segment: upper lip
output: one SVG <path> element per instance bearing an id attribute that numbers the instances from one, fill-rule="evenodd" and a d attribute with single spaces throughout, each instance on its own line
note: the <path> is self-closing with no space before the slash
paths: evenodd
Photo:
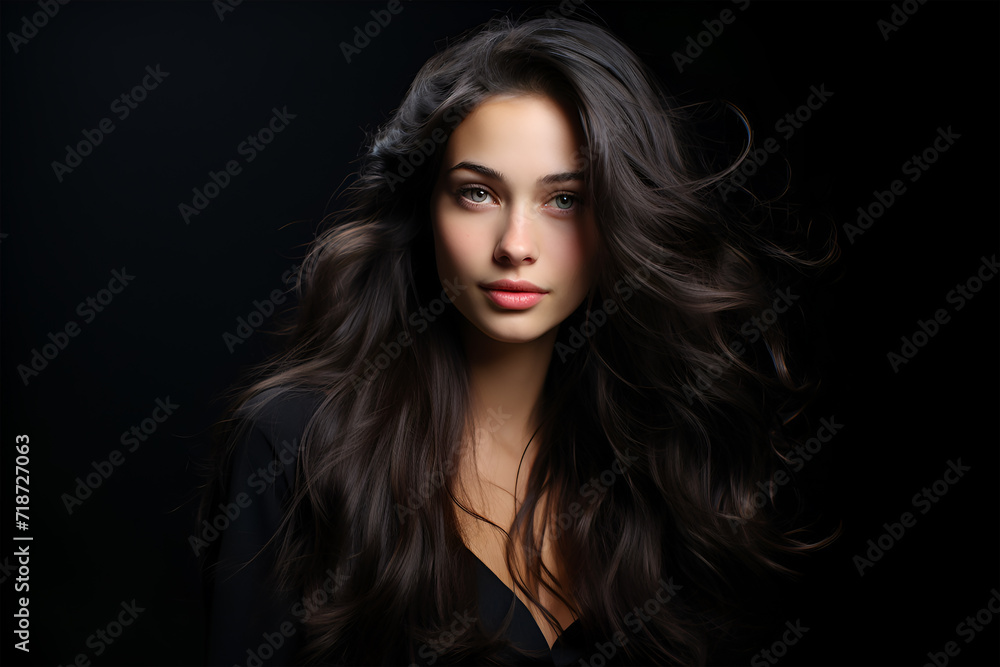
<path id="1" fill-rule="evenodd" d="M 527 281 L 514 281 L 504 279 L 482 284 L 481 286 L 487 289 L 514 292 L 527 292 L 546 293 L 547 291 Z"/>

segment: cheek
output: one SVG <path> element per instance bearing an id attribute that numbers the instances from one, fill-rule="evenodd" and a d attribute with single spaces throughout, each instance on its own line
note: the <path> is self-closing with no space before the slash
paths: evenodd
<path id="1" fill-rule="evenodd" d="M 475 239 L 461 220 L 457 220 L 454 211 L 450 211 L 446 204 L 438 203 L 432 211 L 435 253 L 439 272 L 451 274 L 462 273 L 471 258 L 475 257 L 476 248 Z"/>
<path id="2" fill-rule="evenodd" d="M 549 246 L 555 264 L 559 266 L 562 273 L 570 274 L 580 279 L 589 279 L 593 269 L 596 257 L 597 241 L 596 229 L 590 224 L 585 224 L 569 229 L 553 238 Z"/>
<path id="3" fill-rule="evenodd" d="M 448 270 L 461 272 L 470 258 L 474 256 L 473 244 L 469 234 L 463 232 L 447 224 L 437 225 L 435 236 L 435 243 L 438 265 L 443 268 L 447 266 Z"/>
<path id="4" fill-rule="evenodd" d="M 433 235 L 435 255 L 438 266 L 441 267 L 451 263 L 451 257 L 452 253 L 451 246 L 452 241 L 450 232 L 451 228 L 447 225 L 443 215 L 442 207 L 439 195 L 435 194 L 434 201 L 431 207 L 431 227 Z"/>

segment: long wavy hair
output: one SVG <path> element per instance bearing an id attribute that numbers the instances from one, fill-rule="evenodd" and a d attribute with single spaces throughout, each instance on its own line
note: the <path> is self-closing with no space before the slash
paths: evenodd
<path id="1" fill-rule="evenodd" d="M 449 304 L 435 317 L 416 316 L 443 293 L 435 265 L 429 201 L 448 136 L 467 114 L 493 95 L 525 93 L 545 94 L 574 108 L 585 140 L 578 154 L 600 235 L 599 274 L 592 292 L 561 328 L 544 387 L 540 448 L 513 525 L 497 527 L 509 533 L 506 558 L 520 592 L 539 605 L 527 581 L 542 582 L 554 595 L 536 537 L 547 531 L 574 595 L 568 603 L 589 637 L 628 636 L 623 655 L 637 663 L 703 663 L 733 617 L 736 580 L 785 570 L 785 555 L 817 546 L 801 540 L 756 499 L 774 471 L 788 467 L 789 418 L 799 413 L 810 388 L 793 367 L 781 321 L 748 331 L 747 326 L 776 300 L 776 266 L 804 273 L 830 263 L 837 250 L 806 254 L 765 234 L 769 207 L 724 205 L 719 188 L 746 157 L 749 145 L 723 169 L 710 170 L 686 114 L 627 46 L 602 27 L 580 20 L 540 18 L 518 22 L 502 17 L 478 27 L 434 56 L 420 69 L 397 111 L 373 135 L 341 212 L 326 219 L 299 272 L 297 314 L 283 351 L 260 366 L 233 400 L 202 509 L 204 517 L 227 494 L 227 461 L 238 441 L 235 428 L 268 400 L 305 388 L 322 397 L 299 446 L 294 494 L 278 534 L 277 585 L 308 597 L 335 571 L 338 587 L 307 619 L 302 659 L 363 664 L 418 661 L 419 646 L 439 646 L 452 620 L 476 599 L 475 572 L 456 521 L 456 459 L 470 426 L 468 370 L 456 326 L 461 315 Z M 504 641 L 478 623 L 434 653 L 440 663 L 488 663 Z M 669 576 L 683 589 L 636 631 L 626 614 L 647 602 Z M 598 494 L 590 483 L 614 469 L 615 481 Z M 375 359 L 392 347 L 397 357 L 375 367 Z M 413 344 L 391 347 L 404 333 Z M 543 497 L 546 512 L 534 512 Z"/>

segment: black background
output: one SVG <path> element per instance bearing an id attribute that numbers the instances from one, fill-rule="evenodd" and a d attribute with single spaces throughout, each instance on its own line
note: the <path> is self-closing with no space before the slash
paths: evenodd
<path id="1" fill-rule="evenodd" d="M 5 664 L 69 664 L 82 652 L 96 664 L 196 664 L 202 661 L 204 630 L 196 563 L 191 548 L 197 463 L 207 453 L 208 427 L 220 414 L 219 394 L 273 347 L 273 318 L 231 353 L 221 337 L 282 284 L 282 273 L 296 263 L 369 132 L 389 117 L 419 66 L 449 38 L 503 11 L 517 17 L 529 5 L 500 2 L 410 3 L 348 64 L 339 48 L 386 3 L 243 3 L 221 17 L 211 3 L 91 3 L 73 0 L 15 52 L 7 36 L 39 9 L 36 3 L 3 3 L 2 8 L 2 385 L 2 653 Z M 774 590 L 785 612 L 770 636 L 779 640 L 785 619 L 810 628 L 778 664 L 923 664 L 951 640 L 961 649 L 948 665 L 997 664 L 999 622 L 995 619 L 968 644 L 955 630 L 960 621 L 985 607 L 998 577 L 997 418 L 997 282 L 991 279 L 960 311 L 945 296 L 998 252 L 997 3 L 906 3 L 915 13 L 886 39 L 876 23 L 890 18 L 894 6 L 883 2 L 791 3 L 753 2 L 744 10 L 730 3 L 592 3 L 595 13 L 661 75 L 670 91 L 686 101 L 728 99 L 747 113 L 759 141 L 774 135 L 792 166 L 793 200 L 849 223 L 897 178 L 907 191 L 852 244 L 840 229 L 843 277 L 811 291 L 812 307 L 823 314 L 829 370 L 815 417 L 832 416 L 844 426 L 804 470 L 812 510 L 825 521 L 844 520 L 845 534 L 833 547 L 805 562 L 802 582 Z M 14 438 L 30 434 L 30 584 L 31 654 L 13 651 L 14 571 Z M 69 515 L 61 497 L 120 445 L 120 434 L 150 416 L 159 397 L 180 407 Z M 187 225 L 177 208 L 234 158 L 244 170 Z M 951 320 L 896 374 L 886 357 L 941 307 Z M 861 577 L 852 560 L 907 510 L 917 523 Z M 51 165 L 107 116 L 117 127 L 59 183 Z M 824 85 L 833 95 L 787 142 L 774 129 L 774 122 L 806 101 L 811 86 Z M 81 332 L 25 386 L 17 369 L 72 320 Z M 236 153 L 239 142 L 267 125 L 275 106 L 296 116 L 251 164 Z M 671 57 L 727 7 L 737 16 L 681 73 Z M 99 657 L 85 643 L 132 599 L 146 610 Z M 136 278 L 89 324 L 76 312 L 77 304 L 101 290 L 122 266 Z M 158 65 L 169 74 L 126 119 L 118 120 L 109 105 Z M 961 136 L 915 183 L 902 170 L 903 163 L 932 144 L 940 126 Z M 924 515 L 910 501 L 958 459 L 971 469 Z M 767 644 L 747 649 L 745 665 Z"/>

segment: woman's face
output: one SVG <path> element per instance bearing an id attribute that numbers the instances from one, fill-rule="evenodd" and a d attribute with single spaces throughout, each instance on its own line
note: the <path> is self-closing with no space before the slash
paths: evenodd
<path id="1" fill-rule="evenodd" d="M 579 169 L 582 137 L 570 113 L 550 98 L 537 95 L 493 96 L 474 109 L 450 135 L 430 205 L 439 278 L 463 285 L 454 305 L 476 328 L 497 341 L 515 343 L 530 342 L 554 330 L 580 305 L 594 281 L 598 233 Z"/>

